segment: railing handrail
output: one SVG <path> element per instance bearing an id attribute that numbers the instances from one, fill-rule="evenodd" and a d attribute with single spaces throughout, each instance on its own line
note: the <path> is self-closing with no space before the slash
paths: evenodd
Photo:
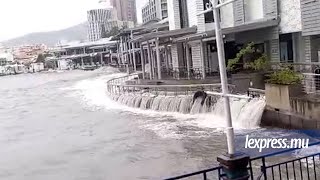
<path id="1" fill-rule="evenodd" d="M 314 154 L 313 154 L 306 156 L 294 159 L 288 161 L 275 164 L 268 166 L 264 167 L 266 168 L 270 168 L 275 167 L 277 166 L 286 164 L 301 160 L 312 157 L 320 155 L 320 153 L 316 153 Z"/>
<path id="2" fill-rule="evenodd" d="M 219 172 L 222 168 L 222 166 L 219 166 L 212 168 L 199 171 L 191 173 L 178 176 L 171 178 L 164 179 L 167 180 L 171 180 L 180 179 L 193 176 L 203 174 L 209 172 L 219 170 Z"/>
<path id="3" fill-rule="evenodd" d="M 134 73 L 119 77 L 113 78 L 107 81 L 107 84 L 113 83 L 112 82 L 120 79 L 124 79 L 132 76 L 136 76 L 142 74 L 138 72 L 136 73 Z"/>
<path id="4" fill-rule="evenodd" d="M 189 88 L 196 87 L 204 87 L 211 86 L 209 87 L 215 86 L 219 87 L 222 85 L 219 83 L 215 84 L 197 84 L 181 85 L 136 85 L 138 84 L 128 85 L 114 84 L 112 85 L 124 87 L 129 87 L 146 88 L 177 88 L 181 87 L 182 88 L 186 88 L 191 87 Z"/>
<path id="5" fill-rule="evenodd" d="M 208 84 L 191 84 L 173 85 L 152 85 L 134 84 L 124 84 L 116 83 L 117 80 L 126 79 L 130 77 L 136 76 L 141 74 L 141 72 L 137 72 L 139 73 L 135 73 L 127 75 L 120 77 L 114 78 L 108 81 L 107 82 L 108 85 L 115 86 L 124 87 L 131 88 L 129 87 L 136 88 L 173 88 L 187 88 L 204 87 L 220 87 L 221 85 L 220 83 Z M 234 87 L 234 85 L 229 84 L 229 87 Z"/>
<path id="6" fill-rule="evenodd" d="M 308 62 L 304 63 L 300 62 L 289 63 L 285 62 L 270 62 L 271 65 L 319 65 L 320 67 L 320 62 Z"/>
<path id="7" fill-rule="evenodd" d="M 302 73 L 302 75 L 309 76 L 320 76 L 320 74 L 312 73 Z"/>

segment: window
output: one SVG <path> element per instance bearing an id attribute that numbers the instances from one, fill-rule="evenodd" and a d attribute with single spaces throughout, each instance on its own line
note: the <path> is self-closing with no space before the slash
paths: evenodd
<path id="1" fill-rule="evenodd" d="M 293 40 L 291 32 L 290 34 L 284 34 L 280 35 L 280 56 L 281 62 L 286 62 L 293 63 Z"/>
<path id="2" fill-rule="evenodd" d="M 214 19 L 213 12 L 209 12 L 205 14 L 205 23 L 213 23 L 214 21 Z M 207 8 L 208 5 L 209 7 L 210 1 L 211 0 L 203 0 L 204 6 L 204 10 L 208 9 Z M 219 9 L 220 20 L 221 22 L 221 16 L 220 11 Z"/>
<path id="3" fill-rule="evenodd" d="M 180 18 L 180 24 L 181 28 L 184 28 L 189 27 L 188 12 L 187 8 L 187 4 L 186 0 L 179 0 L 179 4 Z"/>
<path id="4" fill-rule="evenodd" d="M 262 19 L 263 17 L 263 0 L 244 0 L 245 14 L 245 21 L 248 22 L 259 19 Z"/>

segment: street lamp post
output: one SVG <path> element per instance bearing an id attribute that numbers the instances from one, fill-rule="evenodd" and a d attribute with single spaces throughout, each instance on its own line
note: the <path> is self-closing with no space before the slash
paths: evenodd
<path id="1" fill-rule="evenodd" d="M 211 0 L 206 6 L 207 9 L 199 14 L 199 15 L 207 13 L 213 11 L 214 21 L 215 27 L 216 43 L 217 47 L 219 64 L 220 76 L 221 80 L 222 92 L 221 96 L 224 98 L 224 102 L 225 116 L 227 123 L 226 132 L 228 148 L 228 154 L 217 157 L 218 161 L 223 168 L 224 173 L 225 172 L 227 179 L 234 179 L 245 180 L 249 178 L 247 167 L 249 162 L 250 157 L 242 153 L 236 153 L 235 148 L 235 144 L 234 131 L 232 123 L 231 109 L 230 106 L 229 94 L 227 78 L 226 65 L 225 56 L 224 45 L 221 28 L 220 21 L 219 9 L 224 6 L 228 4 L 232 3 L 236 0 L 230 0 L 226 1 L 218 0 Z"/>
<path id="2" fill-rule="evenodd" d="M 225 59 L 225 55 L 224 46 L 221 29 L 220 21 L 220 17 L 219 15 L 217 5 L 218 7 L 218 0 L 210 0 L 211 3 L 213 8 L 214 22 L 215 26 L 216 42 L 218 54 L 221 83 L 222 89 L 222 95 L 224 99 L 225 114 L 227 122 L 226 133 L 227 137 L 228 149 L 228 154 L 230 155 L 234 155 L 235 153 L 234 129 L 233 129 L 231 113 L 230 102 L 229 98 L 227 95 L 229 94 L 227 78 Z"/>

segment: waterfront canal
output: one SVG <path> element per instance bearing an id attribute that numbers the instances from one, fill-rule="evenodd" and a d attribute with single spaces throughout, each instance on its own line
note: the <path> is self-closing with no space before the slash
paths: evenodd
<path id="1" fill-rule="evenodd" d="M 226 150 L 225 138 L 222 132 L 222 120 L 209 115 L 186 115 L 171 113 L 163 113 L 127 108 L 112 101 L 106 95 L 105 84 L 108 79 L 122 75 L 111 69 L 107 68 L 91 72 L 75 71 L 56 73 L 27 74 L 23 75 L 0 77 L 0 175 L 0 179 L 13 180 L 68 180 L 72 179 L 76 180 L 135 179 L 158 179 L 215 166 L 217 156 Z M 292 135 L 292 132 L 257 128 L 249 130 L 237 130 L 237 142 L 243 142 L 246 134 L 258 137 L 283 137 Z"/>

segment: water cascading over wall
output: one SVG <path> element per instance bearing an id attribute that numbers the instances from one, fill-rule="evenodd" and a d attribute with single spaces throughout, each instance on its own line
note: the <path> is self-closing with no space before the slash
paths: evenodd
<path id="1" fill-rule="evenodd" d="M 156 111 L 167 112 L 173 112 L 185 114 L 190 114 L 194 115 L 199 114 L 211 114 L 217 116 L 224 117 L 224 103 L 223 99 L 219 96 L 196 96 L 186 95 L 172 96 L 156 95 L 148 93 L 140 94 L 126 93 L 128 94 L 116 95 L 111 95 L 112 99 L 120 103 L 130 107 Z M 239 123 L 243 124 L 244 127 L 255 127 L 259 126 L 261 122 L 261 118 L 265 107 L 265 102 L 264 98 L 254 99 L 249 100 L 243 99 L 230 98 L 232 117 L 235 120 Z"/>

